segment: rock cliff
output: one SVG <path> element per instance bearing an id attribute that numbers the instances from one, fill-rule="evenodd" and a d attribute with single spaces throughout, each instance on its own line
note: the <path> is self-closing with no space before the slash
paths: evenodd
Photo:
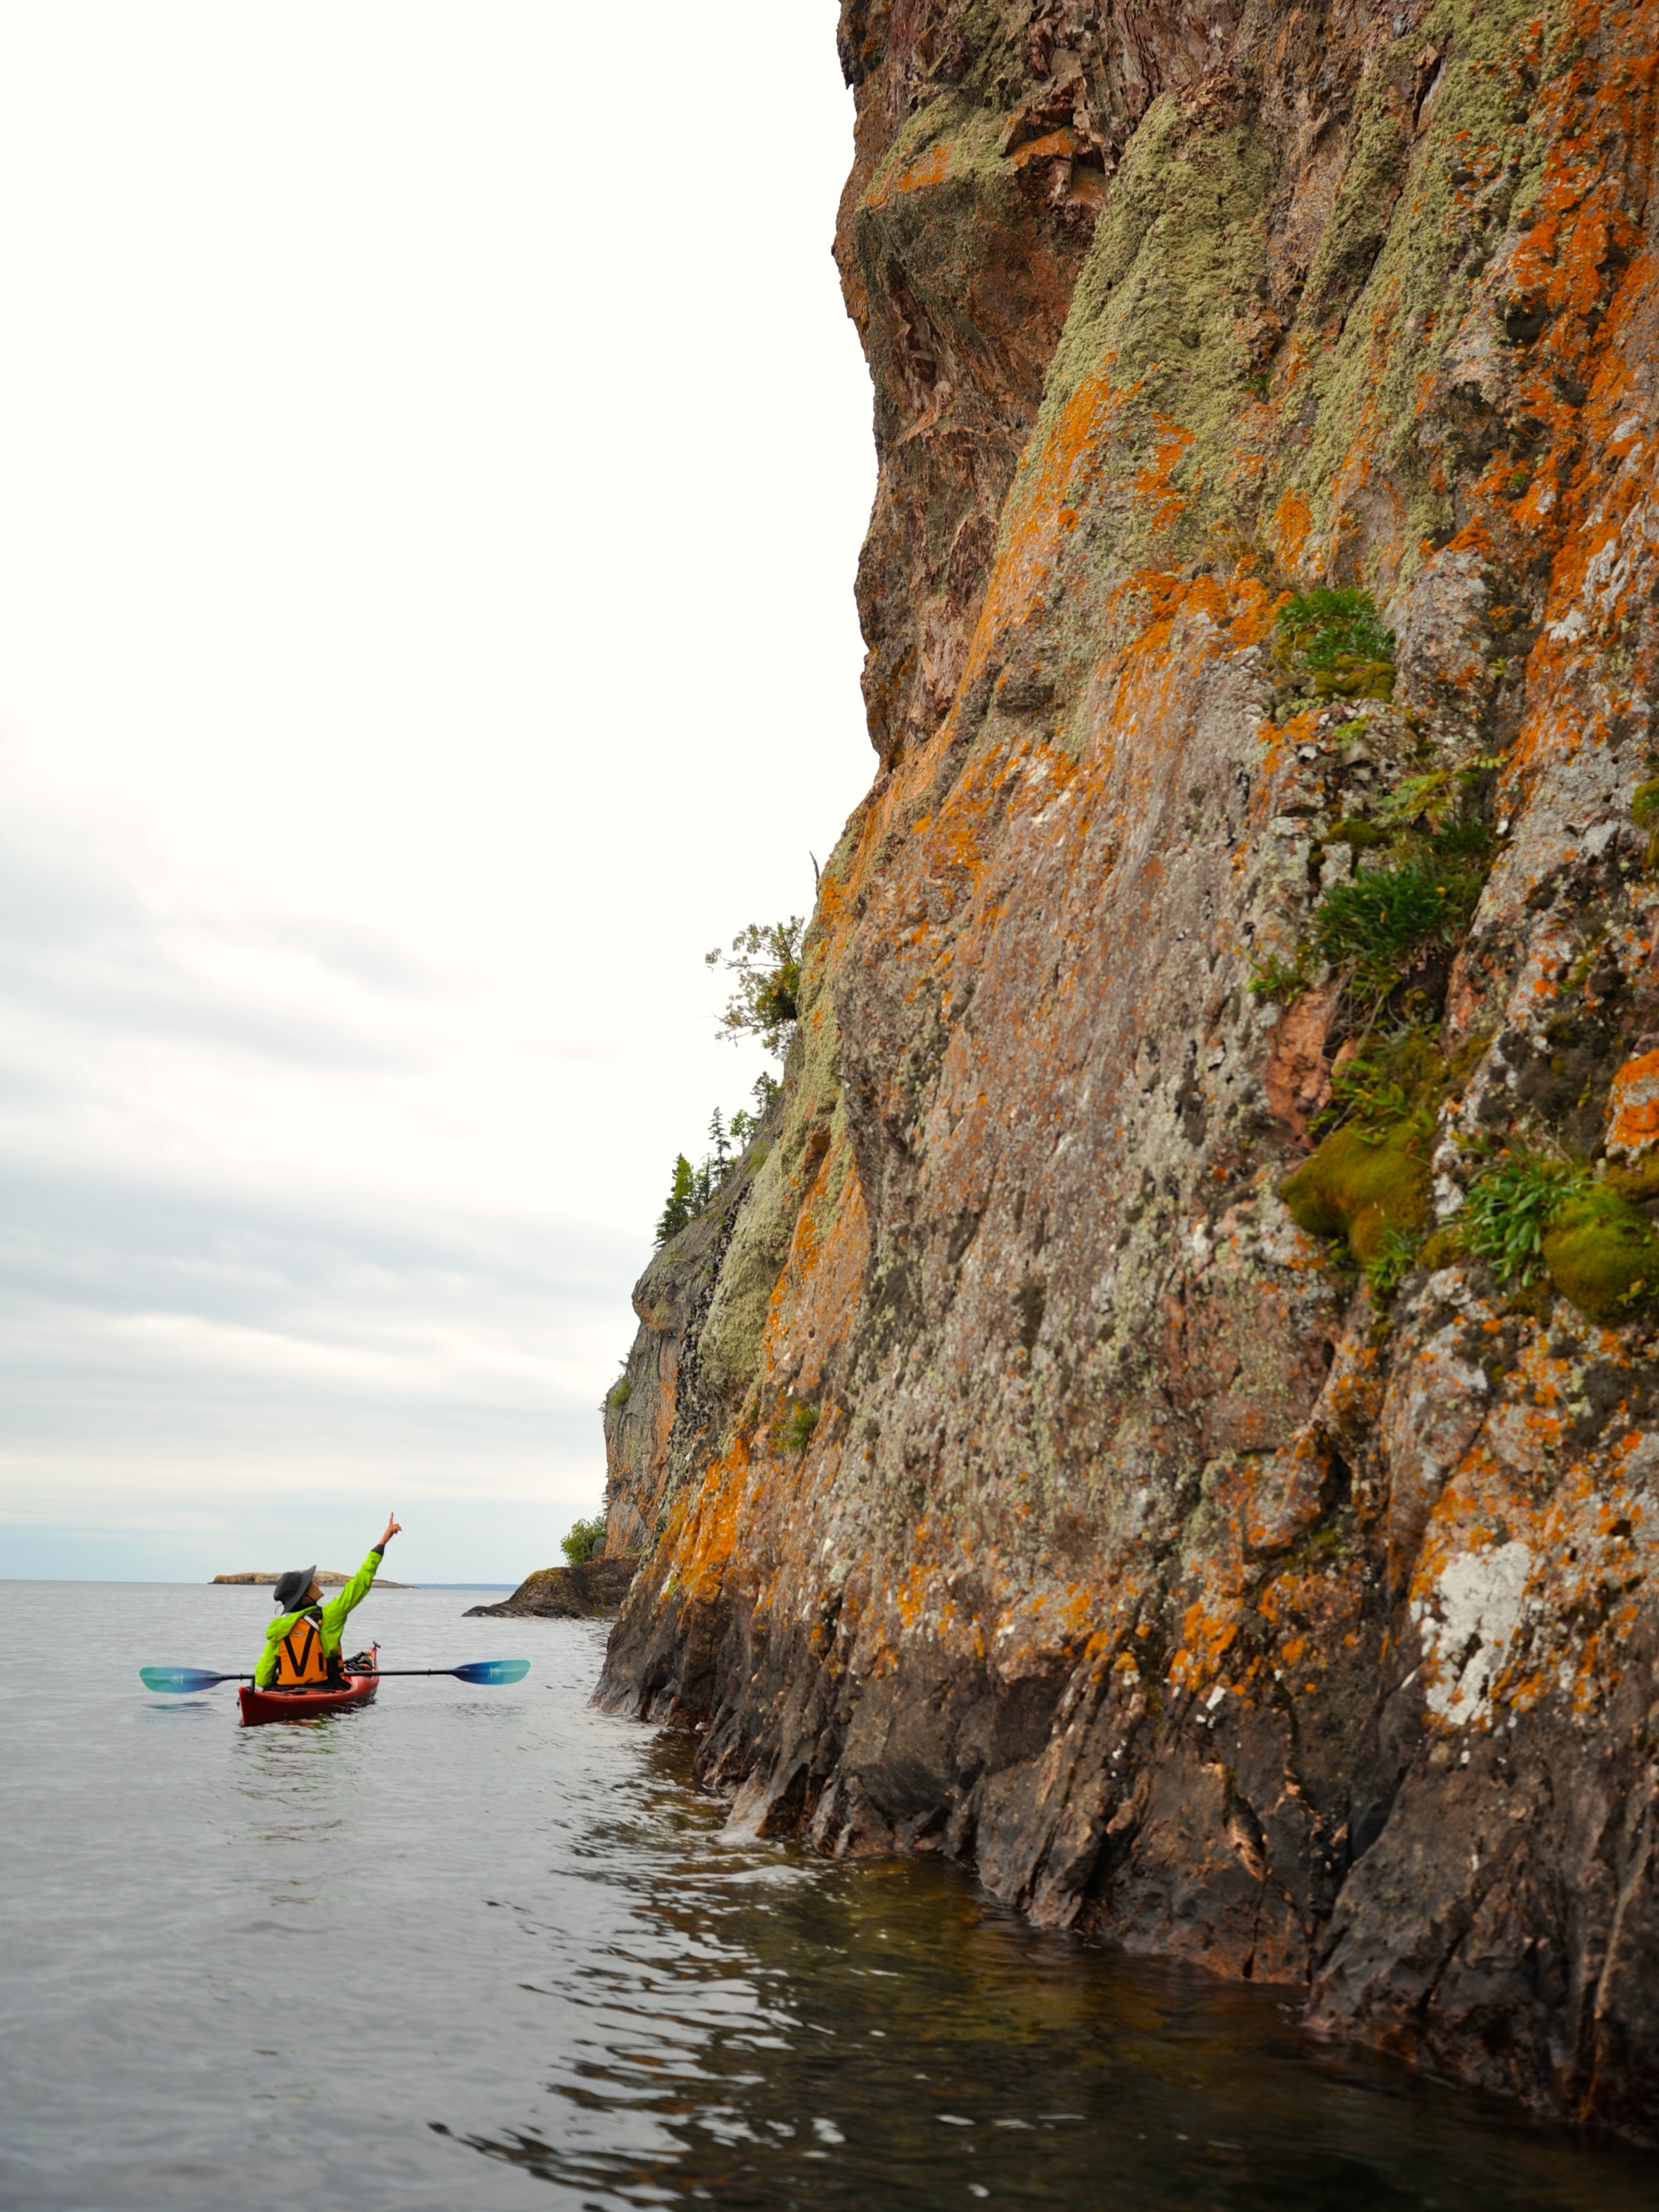
<path id="1" fill-rule="evenodd" d="M 840 46 L 859 120 L 836 250 L 874 380 L 879 487 L 857 583 L 878 775 L 824 871 L 781 1100 L 710 1210 L 656 1257 L 639 1287 L 640 1337 L 608 1413 L 610 1545 L 647 1554 L 611 1641 L 603 1696 L 701 1732 L 699 1770 L 762 1832 L 800 1832 L 826 1852 L 944 1852 L 1042 1923 L 1305 1990 L 1313 2021 L 1534 2105 L 1659 2136 L 1659 1904 L 1655 1887 L 1659 1636 L 1659 842 L 1654 123 L 1659 6 L 1500 0 L 844 0 Z"/>

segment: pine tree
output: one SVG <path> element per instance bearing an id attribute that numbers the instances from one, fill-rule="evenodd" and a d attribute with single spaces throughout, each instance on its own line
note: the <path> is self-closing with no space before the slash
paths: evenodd
<path id="1" fill-rule="evenodd" d="M 677 1155 L 670 1194 L 657 1226 L 656 1243 L 660 1248 L 688 1225 L 702 1208 L 696 1201 L 696 1180 L 691 1166 L 684 1154 Z"/>

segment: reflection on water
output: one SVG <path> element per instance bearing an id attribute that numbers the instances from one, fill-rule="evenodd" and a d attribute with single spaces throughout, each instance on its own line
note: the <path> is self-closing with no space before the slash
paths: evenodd
<path id="1" fill-rule="evenodd" d="M 232 1663 L 264 1621 L 256 1592 L 11 1584 L 1 1615 L 0 1768 L 13 1795 L 3 1901 L 15 1958 L 0 1984 L 0 2203 L 10 2208 L 320 2207 L 812 2207 L 1024 2205 L 1125 2208 L 1650 2208 L 1659 2198 L 1648 2158 L 1496 2115 L 1372 2057 L 1312 2044 L 1282 1993 L 1220 1984 L 1030 1930 L 945 1869 L 927 1866 L 833 1867 L 786 1849 L 723 1842 L 721 1809 L 689 1788 L 684 1748 L 588 1708 L 603 1634 L 589 1624 L 461 1621 L 464 1592 L 379 1593 L 372 1627 L 394 1665 L 527 1653 L 531 1679 L 501 1691 L 389 1680 L 376 1706 L 305 1727 L 239 1731 L 229 1691 L 162 1704 L 136 1682 L 139 1662 Z M 21 1692 L 21 1660 L 56 1632 L 82 1664 L 44 1695 Z"/>

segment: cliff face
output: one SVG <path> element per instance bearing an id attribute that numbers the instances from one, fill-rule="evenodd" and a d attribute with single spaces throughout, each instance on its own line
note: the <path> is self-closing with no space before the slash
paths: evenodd
<path id="1" fill-rule="evenodd" d="M 714 1207 L 652 1263 L 624 1401 L 609 1410 L 611 1546 L 648 1554 L 612 1641 L 603 1695 L 703 1731 L 699 1768 L 763 1832 L 802 1831 L 826 1851 L 943 1851 L 1044 1923 L 1310 1990 L 1312 2018 L 1525 2100 L 1658 2134 L 1659 1339 L 1648 1297 L 1659 1105 L 1659 854 L 1650 842 L 1659 584 L 1652 169 L 1659 6 L 1137 4 L 1137 0 L 846 0 L 840 41 L 860 119 L 836 251 L 876 385 L 880 484 L 858 582 L 878 776 L 825 870 L 781 1104 Z"/>

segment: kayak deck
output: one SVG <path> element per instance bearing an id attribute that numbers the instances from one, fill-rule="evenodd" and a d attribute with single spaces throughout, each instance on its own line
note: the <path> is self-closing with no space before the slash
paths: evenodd
<path id="1" fill-rule="evenodd" d="M 314 1691 L 265 1690 L 246 1683 L 239 1690 L 241 1723 L 246 1727 L 276 1722 L 307 1720 L 370 1703 L 376 1696 L 380 1678 L 378 1671 L 348 1674 L 342 1687 Z M 370 1659 L 378 1661 L 377 1645 L 370 1647 Z"/>

